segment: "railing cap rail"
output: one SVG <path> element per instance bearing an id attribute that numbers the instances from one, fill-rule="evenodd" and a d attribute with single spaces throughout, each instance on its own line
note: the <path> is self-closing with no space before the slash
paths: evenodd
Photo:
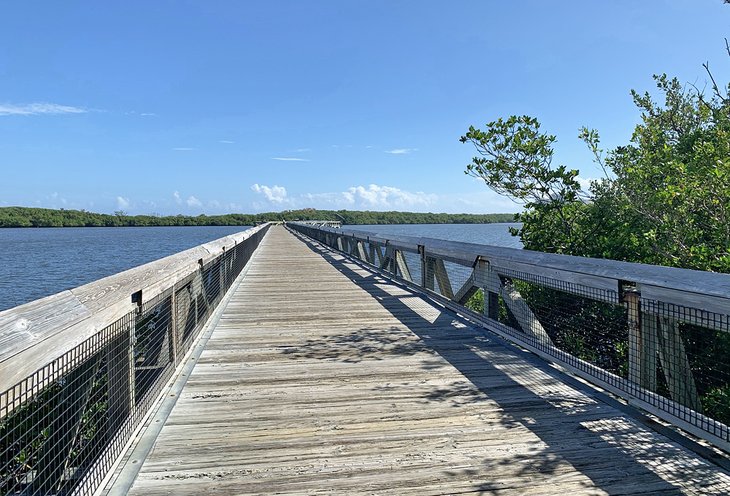
<path id="1" fill-rule="evenodd" d="M 419 245 L 425 247 L 428 253 L 445 256 L 452 260 L 460 260 L 465 264 L 474 263 L 478 257 L 507 268 L 510 263 L 514 263 L 603 278 L 615 281 L 617 291 L 619 282 L 631 282 L 643 287 L 660 288 L 687 293 L 692 293 L 730 300 L 730 274 L 621 261 L 556 254 L 520 249 L 480 244 L 444 240 L 435 238 L 394 235 L 379 232 L 348 229 L 332 229 L 324 227 L 315 227 L 318 229 L 340 235 L 353 235 L 363 240 L 371 239 L 380 243 L 387 241 L 396 242 L 415 251 Z"/>
<path id="2" fill-rule="evenodd" d="M 0 312 L 0 392 L 6 390 L 41 367 L 84 341 L 102 329 L 135 309 L 137 304 L 131 302 L 131 295 L 142 290 L 144 302 L 154 297 L 199 268 L 200 259 L 205 264 L 227 250 L 244 241 L 268 225 L 268 223 L 239 232 L 71 289 L 67 290 Z"/>

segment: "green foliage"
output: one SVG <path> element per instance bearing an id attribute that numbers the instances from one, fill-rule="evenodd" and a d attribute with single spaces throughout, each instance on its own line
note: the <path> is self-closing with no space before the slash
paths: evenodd
<path id="1" fill-rule="evenodd" d="M 579 136 L 593 153 L 596 161 L 604 170 L 606 178 L 592 183 L 589 192 L 582 192 L 577 180 L 578 170 L 552 165 L 554 136 L 541 132 L 539 122 L 530 116 L 514 116 L 488 123 L 484 132 L 471 126 L 460 141 L 472 143 L 479 154 L 466 168 L 466 173 L 483 179 L 489 187 L 524 205 L 525 210 L 518 218 L 524 225 L 513 233 L 519 235 L 527 249 L 725 272 L 730 272 L 730 101 L 719 93 L 709 98 L 697 92 L 684 89 L 678 80 L 661 75 L 654 78 L 664 101 L 660 105 L 647 93 L 632 92 L 633 100 L 641 112 L 642 121 L 635 129 L 629 144 L 610 151 L 604 156 L 597 131 L 582 128 Z"/>
<path id="2" fill-rule="evenodd" d="M 473 224 L 504 222 L 514 221 L 514 214 L 457 214 L 435 213 L 352 211 L 344 210 L 334 211 L 328 210 L 306 209 L 254 214 L 229 214 L 213 216 L 200 215 L 195 217 L 178 215 L 172 216 L 137 215 L 131 217 L 121 210 L 112 215 L 73 210 L 60 210 L 19 207 L 0 207 L 0 227 L 117 227 L 168 226 L 248 226 L 271 221 L 320 220 L 340 221 L 344 224 L 438 224 L 442 223 Z"/>
<path id="3" fill-rule="evenodd" d="M 720 387 L 715 387 L 701 397 L 702 404 L 705 414 L 726 424 L 730 422 L 730 386 L 726 386 Z"/>
<path id="4" fill-rule="evenodd" d="M 481 314 L 484 310 L 484 293 L 482 288 L 478 289 L 464 305 L 471 310 Z"/>
<path id="5" fill-rule="evenodd" d="M 511 116 L 505 120 L 501 118 L 487 124 L 485 131 L 470 127 L 467 133 L 460 138 L 461 143 L 472 143 L 479 154 L 467 166 L 465 173 L 483 179 L 491 189 L 525 206 L 525 211 L 515 218 L 524 223 L 521 229 L 513 229 L 513 234 L 520 236 L 526 249 L 538 249 L 560 253 L 570 252 L 573 247 L 585 244 L 585 233 L 577 227 L 586 216 L 581 188 L 577 180 L 578 171 L 564 166 L 553 166 L 555 136 L 540 132 L 540 123 L 534 118 L 527 116 Z M 536 224 L 542 228 L 533 229 Z"/>
<path id="6" fill-rule="evenodd" d="M 582 128 L 579 135 L 604 173 L 603 179 L 592 181 L 588 192 L 581 191 L 575 170 L 553 165 L 555 136 L 541 132 L 539 122 L 532 117 L 514 116 L 488 123 L 483 131 L 471 127 L 460 141 L 473 144 L 478 153 L 464 172 L 484 180 L 487 186 L 525 206 L 519 217 L 523 227 L 512 232 L 521 238 L 526 249 L 730 273 L 730 86 L 721 89 L 711 74 L 713 95 L 683 87 L 677 79 L 662 75 L 654 76 L 659 100 L 648 93 L 630 92 L 641 116 L 629 143 L 606 152 L 600 148 L 600 137 L 596 131 Z M 586 299 L 565 296 L 559 291 L 522 284 L 520 291 L 558 347 L 627 378 L 628 351 L 625 318 L 620 309 Z M 704 411 L 717 420 L 730 421 L 730 337 L 710 329 L 681 324 L 682 337 Z"/>

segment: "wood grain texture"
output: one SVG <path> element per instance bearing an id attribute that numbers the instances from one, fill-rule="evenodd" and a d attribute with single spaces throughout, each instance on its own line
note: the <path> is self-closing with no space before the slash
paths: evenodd
<path id="1" fill-rule="evenodd" d="M 355 235 L 363 239 L 375 239 L 415 250 L 419 246 L 424 246 L 427 253 L 444 260 L 471 266 L 478 256 L 496 266 L 507 268 L 514 267 L 529 274 L 533 272 L 566 281 L 616 291 L 619 281 L 629 281 L 639 285 L 676 290 L 661 293 L 667 303 L 686 305 L 687 300 L 682 293 L 696 293 L 690 297 L 697 308 L 715 312 L 719 307 L 725 315 L 730 313 L 730 275 L 710 272 L 644 264 L 547 253 L 527 250 L 452 241 L 423 237 L 404 236 L 345 229 L 320 228 L 324 231 L 336 232 L 342 235 Z M 704 300 L 704 295 L 717 297 L 716 301 Z M 704 308 L 705 301 L 709 302 L 710 308 Z"/>
<path id="2" fill-rule="evenodd" d="M 135 309 L 137 305 L 131 302 L 131 294 L 143 290 L 143 300 L 148 301 L 199 269 L 199 259 L 205 263 L 222 254 L 224 247 L 229 249 L 251 237 L 254 233 L 266 227 L 264 225 L 234 234 L 63 292 L 0 312 L 0 392 L 10 389 L 19 382 Z M 60 375 L 66 370 L 60 368 L 55 372 Z"/>
<path id="3" fill-rule="evenodd" d="M 420 295 L 392 284 L 329 250 L 306 244 L 277 225 L 268 232 L 247 274 L 230 301 L 131 490 L 132 495 L 333 494 L 493 494 L 497 495 L 564 494 L 726 494 L 730 489 L 730 476 L 585 392 L 562 383 L 561 375 L 529 354 L 516 349 L 424 301 Z"/>

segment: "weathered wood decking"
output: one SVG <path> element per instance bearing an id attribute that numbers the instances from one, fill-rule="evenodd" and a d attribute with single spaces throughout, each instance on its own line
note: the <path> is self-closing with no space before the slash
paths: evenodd
<path id="1" fill-rule="evenodd" d="M 185 494 L 439 494 L 728 494 L 730 478 L 726 473 L 641 425 L 584 391 L 564 384 L 558 372 L 430 304 L 413 292 L 391 284 L 333 252 L 305 243 L 278 226 L 270 229 L 247 274 L 228 305 L 132 488 L 131 495 Z"/>

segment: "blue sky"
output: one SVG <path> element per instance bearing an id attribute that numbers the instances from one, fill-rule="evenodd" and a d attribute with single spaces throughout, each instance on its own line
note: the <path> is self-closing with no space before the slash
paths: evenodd
<path id="1" fill-rule="evenodd" d="M 628 90 L 653 90 L 652 74 L 664 72 L 702 88 L 708 80 L 700 64 L 707 60 L 719 81 L 730 81 L 730 59 L 725 52 L 724 37 L 730 37 L 730 7 L 717 0 L 448 1 L 152 1 L 113 2 L 2 2 L 0 17 L 0 204 L 132 213 L 185 214 L 270 211 L 304 207 L 482 213 L 515 211 L 520 208 L 463 173 L 474 151 L 457 140 L 471 124 L 480 126 L 503 115 L 528 114 L 540 119 L 545 130 L 557 135 L 556 161 L 580 170 L 583 179 L 599 176 L 576 132 L 583 125 L 598 129 L 607 148 L 626 143 L 639 116 Z"/>

